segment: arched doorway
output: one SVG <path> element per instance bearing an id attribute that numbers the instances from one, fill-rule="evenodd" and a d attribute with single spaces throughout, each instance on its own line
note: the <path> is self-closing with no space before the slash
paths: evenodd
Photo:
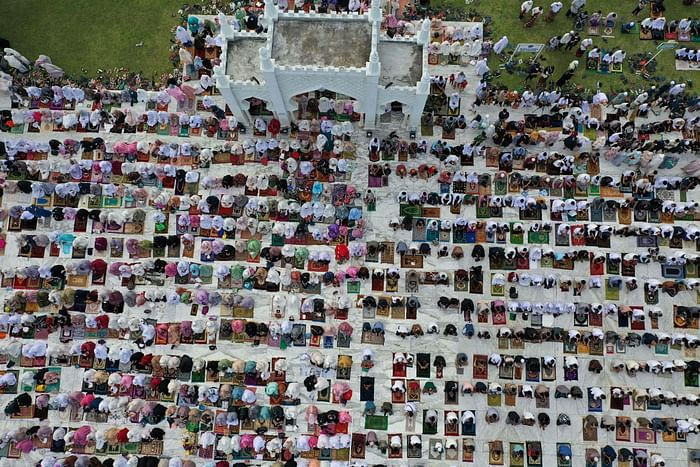
<path id="1" fill-rule="evenodd" d="M 340 122 L 350 121 L 354 122 L 362 120 L 362 114 L 358 110 L 359 106 L 358 101 L 354 98 L 339 92 L 332 91 L 327 89 L 320 89 L 311 91 L 300 93 L 290 98 L 289 104 L 289 108 L 295 120 L 320 120 L 325 119 Z"/>
<path id="2" fill-rule="evenodd" d="M 379 117 L 380 123 L 387 124 L 394 124 L 403 125 L 406 119 L 407 115 L 407 105 L 401 102 L 397 101 L 393 101 L 388 103 L 384 104 L 382 112 Z"/>
<path id="3" fill-rule="evenodd" d="M 253 119 L 256 117 L 272 117 L 273 113 L 268 107 L 268 102 L 262 99 L 251 97 L 244 100 L 248 103 L 248 111 L 250 115 Z"/>

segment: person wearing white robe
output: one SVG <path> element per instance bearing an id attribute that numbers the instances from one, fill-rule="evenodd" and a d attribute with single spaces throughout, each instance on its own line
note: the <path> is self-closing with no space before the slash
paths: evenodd
<path id="1" fill-rule="evenodd" d="M 482 23 L 477 23 L 470 29 L 469 33 L 469 37 L 471 40 L 482 39 L 483 35 L 483 28 Z"/>
<path id="2" fill-rule="evenodd" d="M 473 41 L 469 50 L 469 55 L 472 57 L 477 57 L 481 55 L 482 49 L 482 44 L 481 40 L 476 39 L 478 40 Z"/>
<path id="3" fill-rule="evenodd" d="M 613 63 L 622 63 L 622 62 L 626 56 L 626 54 L 623 50 L 619 49 L 613 53 L 612 57 Z"/>
<path id="4" fill-rule="evenodd" d="M 446 57 L 450 54 L 450 49 L 451 45 L 449 41 L 443 41 L 440 45 L 440 54 Z"/>
<path id="5" fill-rule="evenodd" d="M 451 94 L 449 99 L 448 102 L 448 107 L 453 111 L 459 108 L 460 102 L 460 98 L 459 93 L 456 92 Z"/>
<path id="6" fill-rule="evenodd" d="M 655 30 L 663 30 L 665 27 L 666 21 L 665 17 L 661 17 L 654 19 L 652 22 L 652 29 Z"/>
<path id="7" fill-rule="evenodd" d="M 471 48 L 465 44 L 461 51 L 460 61 L 462 65 L 465 65 L 469 63 L 471 59 Z"/>
<path id="8" fill-rule="evenodd" d="M 486 59 L 481 58 L 483 59 L 478 60 L 475 67 L 476 74 L 480 77 L 483 78 L 484 75 L 490 71 L 489 67 L 488 67 Z"/>
<path id="9" fill-rule="evenodd" d="M 672 96 L 676 96 L 683 92 L 684 91 L 686 86 L 685 83 L 678 83 L 680 84 L 676 84 L 670 89 L 669 94 Z"/>
<path id="10" fill-rule="evenodd" d="M 508 44 L 508 40 L 507 36 L 504 36 L 500 39 L 494 45 L 494 52 L 499 55 L 503 53 Z"/>
<path id="11" fill-rule="evenodd" d="M 636 97 L 633 102 L 633 106 L 639 106 L 645 102 L 646 102 L 648 98 L 648 94 L 647 92 L 643 92 Z"/>
<path id="12" fill-rule="evenodd" d="M 593 42 L 591 38 L 584 38 L 579 45 L 580 54 L 582 55 L 588 48 L 592 46 Z"/>
<path id="13" fill-rule="evenodd" d="M 684 18 L 679 21 L 678 26 L 679 31 L 685 32 L 689 31 L 692 24 L 692 23 L 688 18 Z"/>
<path id="14" fill-rule="evenodd" d="M 200 94 L 207 91 L 208 89 L 212 87 L 214 83 L 212 79 L 209 75 L 202 75 L 202 76 L 199 81 L 199 86 L 195 93 Z"/>
<path id="15" fill-rule="evenodd" d="M 607 95 L 601 91 L 598 92 L 598 93 L 593 96 L 592 101 L 593 104 L 607 104 L 608 100 Z"/>
<path id="16" fill-rule="evenodd" d="M 193 38 L 189 31 L 181 26 L 176 27 L 176 37 L 183 45 L 187 47 L 193 44 Z"/>
<path id="17" fill-rule="evenodd" d="M 192 55 L 189 51 L 184 48 L 181 47 L 178 52 L 180 60 L 183 65 L 191 65 L 194 63 Z"/>

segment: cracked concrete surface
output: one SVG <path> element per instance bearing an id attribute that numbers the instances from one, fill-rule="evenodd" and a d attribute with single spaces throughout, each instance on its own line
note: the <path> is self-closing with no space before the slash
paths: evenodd
<path id="1" fill-rule="evenodd" d="M 242 38 L 240 37 L 228 42 L 226 62 L 226 74 L 233 80 L 247 81 L 254 77 L 261 82 L 263 81 L 262 74 L 260 70 L 259 49 L 265 45 L 266 41 L 264 38 Z"/>
<path id="2" fill-rule="evenodd" d="M 379 84 L 384 85 L 391 83 L 402 86 L 415 86 L 422 76 L 422 58 L 423 56 L 422 47 L 415 43 L 384 41 L 380 41 L 378 45 L 379 60 L 381 65 L 380 77 Z"/>
<path id="3" fill-rule="evenodd" d="M 275 25 L 273 37 L 272 57 L 278 65 L 306 65 L 344 67 L 364 67 L 369 59 L 371 48 L 371 24 L 366 21 L 328 20 L 328 19 L 312 21 L 304 20 L 284 19 L 280 18 Z"/>

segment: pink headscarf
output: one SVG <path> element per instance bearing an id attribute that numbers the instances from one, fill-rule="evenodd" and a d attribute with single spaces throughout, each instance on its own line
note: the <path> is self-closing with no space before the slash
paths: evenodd
<path id="1" fill-rule="evenodd" d="M 86 446 L 88 442 L 87 437 L 92 431 L 91 427 L 86 425 L 81 427 L 76 430 L 74 436 L 73 441 L 76 446 L 81 447 Z"/>

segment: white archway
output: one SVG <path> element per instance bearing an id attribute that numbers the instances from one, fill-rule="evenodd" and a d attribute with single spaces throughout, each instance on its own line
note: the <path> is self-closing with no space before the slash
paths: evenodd
<path id="1" fill-rule="evenodd" d="M 305 103 L 308 99 L 318 99 L 317 106 L 324 97 L 335 100 L 337 95 L 346 96 L 353 101 L 353 114 L 357 113 L 364 114 L 361 101 L 355 96 L 347 93 L 339 89 L 334 89 L 327 86 L 318 87 L 314 86 L 309 86 L 308 88 L 300 91 L 288 97 L 285 103 L 290 114 L 297 120 L 312 118 L 318 118 L 320 114 L 325 112 L 323 108 L 308 110 Z"/>

